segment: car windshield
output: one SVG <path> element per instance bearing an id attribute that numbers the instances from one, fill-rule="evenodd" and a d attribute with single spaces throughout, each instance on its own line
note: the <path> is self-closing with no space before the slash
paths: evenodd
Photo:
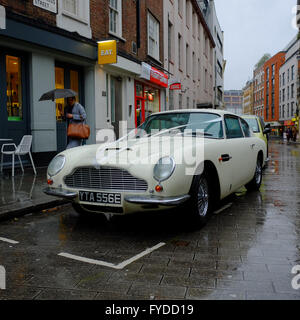
<path id="1" fill-rule="evenodd" d="M 168 135 L 181 134 L 191 135 L 195 136 L 199 135 L 203 135 L 208 138 L 215 139 L 222 139 L 224 136 L 222 122 L 222 117 L 216 114 L 211 113 L 189 112 L 191 113 L 173 113 L 159 114 L 151 116 L 140 126 L 138 132 L 136 136 L 138 138 L 146 136 L 166 134 Z"/>
<path id="2" fill-rule="evenodd" d="M 259 133 L 260 131 L 259 126 L 257 120 L 258 119 L 252 118 L 244 118 L 244 119 L 248 124 L 250 128 L 251 128 L 254 133 Z"/>

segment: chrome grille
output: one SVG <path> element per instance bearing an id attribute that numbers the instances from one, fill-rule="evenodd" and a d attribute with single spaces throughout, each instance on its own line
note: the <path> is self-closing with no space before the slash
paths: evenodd
<path id="1" fill-rule="evenodd" d="M 127 171 L 123 169 L 106 167 L 101 167 L 100 169 L 92 167 L 77 168 L 71 175 L 65 177 L 64 180 L 66 185 L 71 188 L 76 188 L 85 190 L 89 189 L 100 190 L 129 191 L 133 191 L 144 192 L 148 190 L 148 186 L 147 182 L 141 179 L 137 178 L 133 176 Z"/>

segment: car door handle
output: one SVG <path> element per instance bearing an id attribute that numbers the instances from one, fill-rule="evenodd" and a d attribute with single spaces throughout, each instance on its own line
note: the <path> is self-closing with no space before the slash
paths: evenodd
<path id="1" fill-rule="evenodd" d="M 250 147 L 252 148 L 250 149 L 254 149 L 255 145 L 256 144 L 252 144 Z"/>
<path id="2" fill-rule="evenodd" d="M 226 154 L 224 156 L 223 154 L 219 160 L 221 162 L 227 162 L 231 160 L 232 158 L 230 155 Z"/>

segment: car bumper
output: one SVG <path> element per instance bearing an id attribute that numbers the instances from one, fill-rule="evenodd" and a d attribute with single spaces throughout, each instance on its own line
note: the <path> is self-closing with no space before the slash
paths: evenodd
<path id="1" fill-rule="evenodd" d="M 52 196 L 63 198 L 70 200 L 71 200 L 75 199 L 78 195 L 78 193 L 62 189 L 58 188 L 52 188 L 48 187 L 43 190 L 43 192 L 46 194 Z"/>
<path id="2" fill-rule="evenodd" d="M 124 200 L 129 203 L 133 204 L 146 205 L 170 206 L 176 206 L 181 204 L 189 200 L 190 199 L 190 195 L 182 195 L 184 196 L 171 197 L 167 197 L 145 196 L 126 196 Z"/>

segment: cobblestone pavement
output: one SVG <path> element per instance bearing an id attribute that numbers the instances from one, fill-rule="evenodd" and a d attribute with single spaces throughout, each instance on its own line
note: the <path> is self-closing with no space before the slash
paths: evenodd
<path id="1" fill-rule="evenodd" d="M 226 206 L 223 211 L 214 214 L 208 225 L 200 230 L 192 231 L 183 224 L 185 212 L 176 214 L 172 212 L 113 218 L 110 222 L 99 216 L 79 217 L 70 206 L 64 206 L 55 211 L 30 215 L 0 224 L 0 256 L 0 264 L 6 268 L 6 290 L 0 290 L 0 299 L 128 299 L 145 300 L 168 299 L 228 299 L 232 300 L 281 299 L 300 300 L 300 291 L 292 288 L 292 279 L 297 284 L 296 274 L 292 274 L 292 268 L 300 263 L 300 146 L 294 145 L 287 146 L 273 141 L 270 146 L 271 160 L 265 172 L 261 193 L 247 193 L 243 190 L 221 204 Z M 162 247 L 130 263 L 122 271 L 112 267 L 86 263 L 57 255 L 63 252 L 116 265 L 133 257 L 147 249 L 155 246 L 160 243 L 166 243 Z M 20 243 L 11 243 L 6 239 L 14 240 Z"/>

